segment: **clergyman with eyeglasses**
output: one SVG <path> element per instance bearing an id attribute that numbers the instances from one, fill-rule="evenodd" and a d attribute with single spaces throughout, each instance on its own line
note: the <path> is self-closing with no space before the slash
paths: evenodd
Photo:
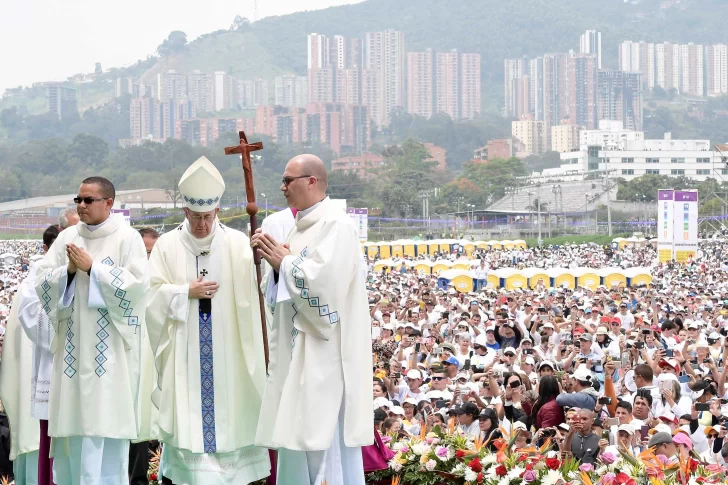
<path id="1" fill-rule="evenodd" d="M 81 222 L 61 232 L 57 239 L 37 268 L 35 288 L 43 308 L 54 326 L 56 338 L 52 344 L 53 358 L 49 408 L 49 436 L 53 438 L 50 452 L 54 458 L 53 470 L 56 483 L 74 485 L 85 483 L 122 483 L 126 482 L 129 444 L 138 434 L 137 398 L 140 366 L 140 345 L 145 313 L 145 294 L 149 287 L 145 246 L 139 233 L 121 220 L 110 216 L 116 193 L 113 184 L 103 177 L 89 177 L 82 182 L 74 201 Z"/>

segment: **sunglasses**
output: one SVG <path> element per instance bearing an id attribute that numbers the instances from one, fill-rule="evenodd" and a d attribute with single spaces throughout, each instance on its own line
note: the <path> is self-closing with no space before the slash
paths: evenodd
<path id="1" fill-rule="evenodd" d="M 312 177 L 312 175 L 302 175 L 300 176 L 288 176 L 283 178 L 282 180 L 282 184 L 286 187 L 288 187 L 294 180 L 304 178 Z"/>
<path id="2" fill-rule="evenodd" d="M 714 434 L 712 433 L 708 435 L 708 437 L 714 439 L 718 438 L 719 435 L 718 434 Z"/>
<path id="3" fill-rule="evenodd" d="M 96 201 L 103 201 L 109 199 L 107 198 L 103 198 L 83 197 L 78 196 L 73 199 L 73 203 L 79 204 L 84 203 L 87 205 L 89 205 Z"/>
<path id="4" fill-rule="evenodd" d="M 515 354 L 511 353 L 505 353 L 504 356 L 507 357 L 515 357 Z"/>
<path id="5" fill-rule="evenodd" d="M 436 381 L 440 381 L 445 379 L 445 377 L 439 376 L 433 376 L 432 375 L 431 380 Z"/>

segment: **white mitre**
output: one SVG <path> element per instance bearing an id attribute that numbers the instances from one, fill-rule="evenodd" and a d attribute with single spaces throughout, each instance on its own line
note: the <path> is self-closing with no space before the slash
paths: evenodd
<path id="1" fill-rule="evenodd" d="M 225 189 L 225 184 L 220 173 L 216 168 L 204 155 L 191 165 L 182 176 L 179 183 L 179 188 L 188 209 L 195 212 L 208 212 L 217 208 Z"/>

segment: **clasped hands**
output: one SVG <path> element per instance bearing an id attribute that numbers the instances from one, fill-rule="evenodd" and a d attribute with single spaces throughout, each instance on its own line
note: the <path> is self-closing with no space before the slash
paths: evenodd
<path id="1" fill-rule="evenodd" d="M 67 270 L 69 274 L 75 274 L 77 270 L 80 270 L 87 273 L 90 271 L 93 261 L 91 257 L 84 249 L 79 247 L 72 243 L 68 243 L 66 246 L 67 256 L 69 261 Z"/>
<path id="2" fill-rule="evenodd" d="M 260 255 L 277 271 L 279 270 L 283 259 L 287 256 L 291 254 L 288 244 L 280 244 L 269 235 L 265 233 L 259 227 L 251 239 L 251 247 L 260 251 Z"/>

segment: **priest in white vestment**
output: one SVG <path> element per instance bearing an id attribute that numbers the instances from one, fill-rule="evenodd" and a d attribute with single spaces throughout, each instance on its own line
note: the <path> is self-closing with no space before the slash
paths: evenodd
<path id="1" fill-rule="evenodd" d="M 145 295 L 148 290 L 147 258 L 143 242 L 138 232 L 110 214 L 116 196 L 113 184 L 103 177 L 91 177 L 84 180 L 75 199 L 79 216 L 82 222 L 61 232 L 56 242 L 37 267 L 36 289 L 44 310 L 53 322 L 56 336 L 51 345 L 53 364 L 49 405 L 49 434 L 52 438 L 52 448 L 54 481 L 60 485 L 120 485 L 128 483 L 127 471 L 129 443 L 138 437 L 137 403 L 139 379 L 141 325 L 145 314 Z"/>
<path id="2" fill-rule="evenodd" d="M 209 485 L 246 484 L 270 475 L 270 464 L 267 450 L 253 446 L 265 379 L 265 368 L 260 311 L 252 252 L 249 240 L 244 234 L 221 224 L 217 218 L 218 206 L 225 187 L 218 170 L 203 156 L 183 174 L 179 187 L 186 204 L 184 222 L 176 229 L 162 235 L 152 251 L 150 262 L 151 284 L 147 314 L 147 326 L 155 354 L 158 380 L 153 402 L 159 409 L 159 432 L 163 447 L 161 475 L 176 485 Z"/>
<path id="3" fill-rule="evenodd" d="M 38 485 L 38 463 L 40 439 L 40 421 L 32 415 L 32 403 L 34 392 L 32 381 L 33 360 L 34 354 L 32 341 L 25 335 L 18 316 L 19 305 L 15 302 L 12 306 L 8 315 L 2 357 L 0 361 L 0 398 L 7 414 L 10 430 L 10 459 L 13 463 L 13 472 L 15 476 L 15 483 L 27 485 Z"/>
<path id="4" fill-rule="evenodd" d="M 326 197 L 327 178 L 323 162 L 313 155 L 302 155 L 291 160 L 286 167 L 281 188 L 290 206 L 297 208 L 296 225 L 285 242 L 279 242 L 261 230 L 252 237 L 252 244 L 276 271 L 270 276 L 277 279 L 269 369 L 256 441 L 261 445 L 278 449 L 278 483 L 320 485 L 324 480 L 329 485 L 364 485 L 364 477 L 361 447 L 373 443 L 373 418 L 370 405 L 372 356 L 370 323 L 360 247 L 356 228 L 348 215 Z"/>
<path id="5" fill-rule="evenodd" d="M 31 401 L 31 413 L 34 418 L 39 420 L 40 428 L 40 438 L 37 472 L 38 485 L 50 485 L 52 481 L 50 454 L 50 439 L 48 435 L 48 406 L 53 359 L 51 344 L 55 336 L 55 332 L 48 316 L 42 309 L 40 300 L 35 290 L 37 263 L 43 257 L 38 255 L 33 257 L 27 278 L 21 284 L 15 297 L 14 305 L 17 305 L 19 321 L 26 335 L 33 344 L 33 358 L 31 386 L 32 390 Z M 43 249 L 45 254 L 55 241 L 59 233 L 59 226 L 51 226 L 43 233 Z"/>

